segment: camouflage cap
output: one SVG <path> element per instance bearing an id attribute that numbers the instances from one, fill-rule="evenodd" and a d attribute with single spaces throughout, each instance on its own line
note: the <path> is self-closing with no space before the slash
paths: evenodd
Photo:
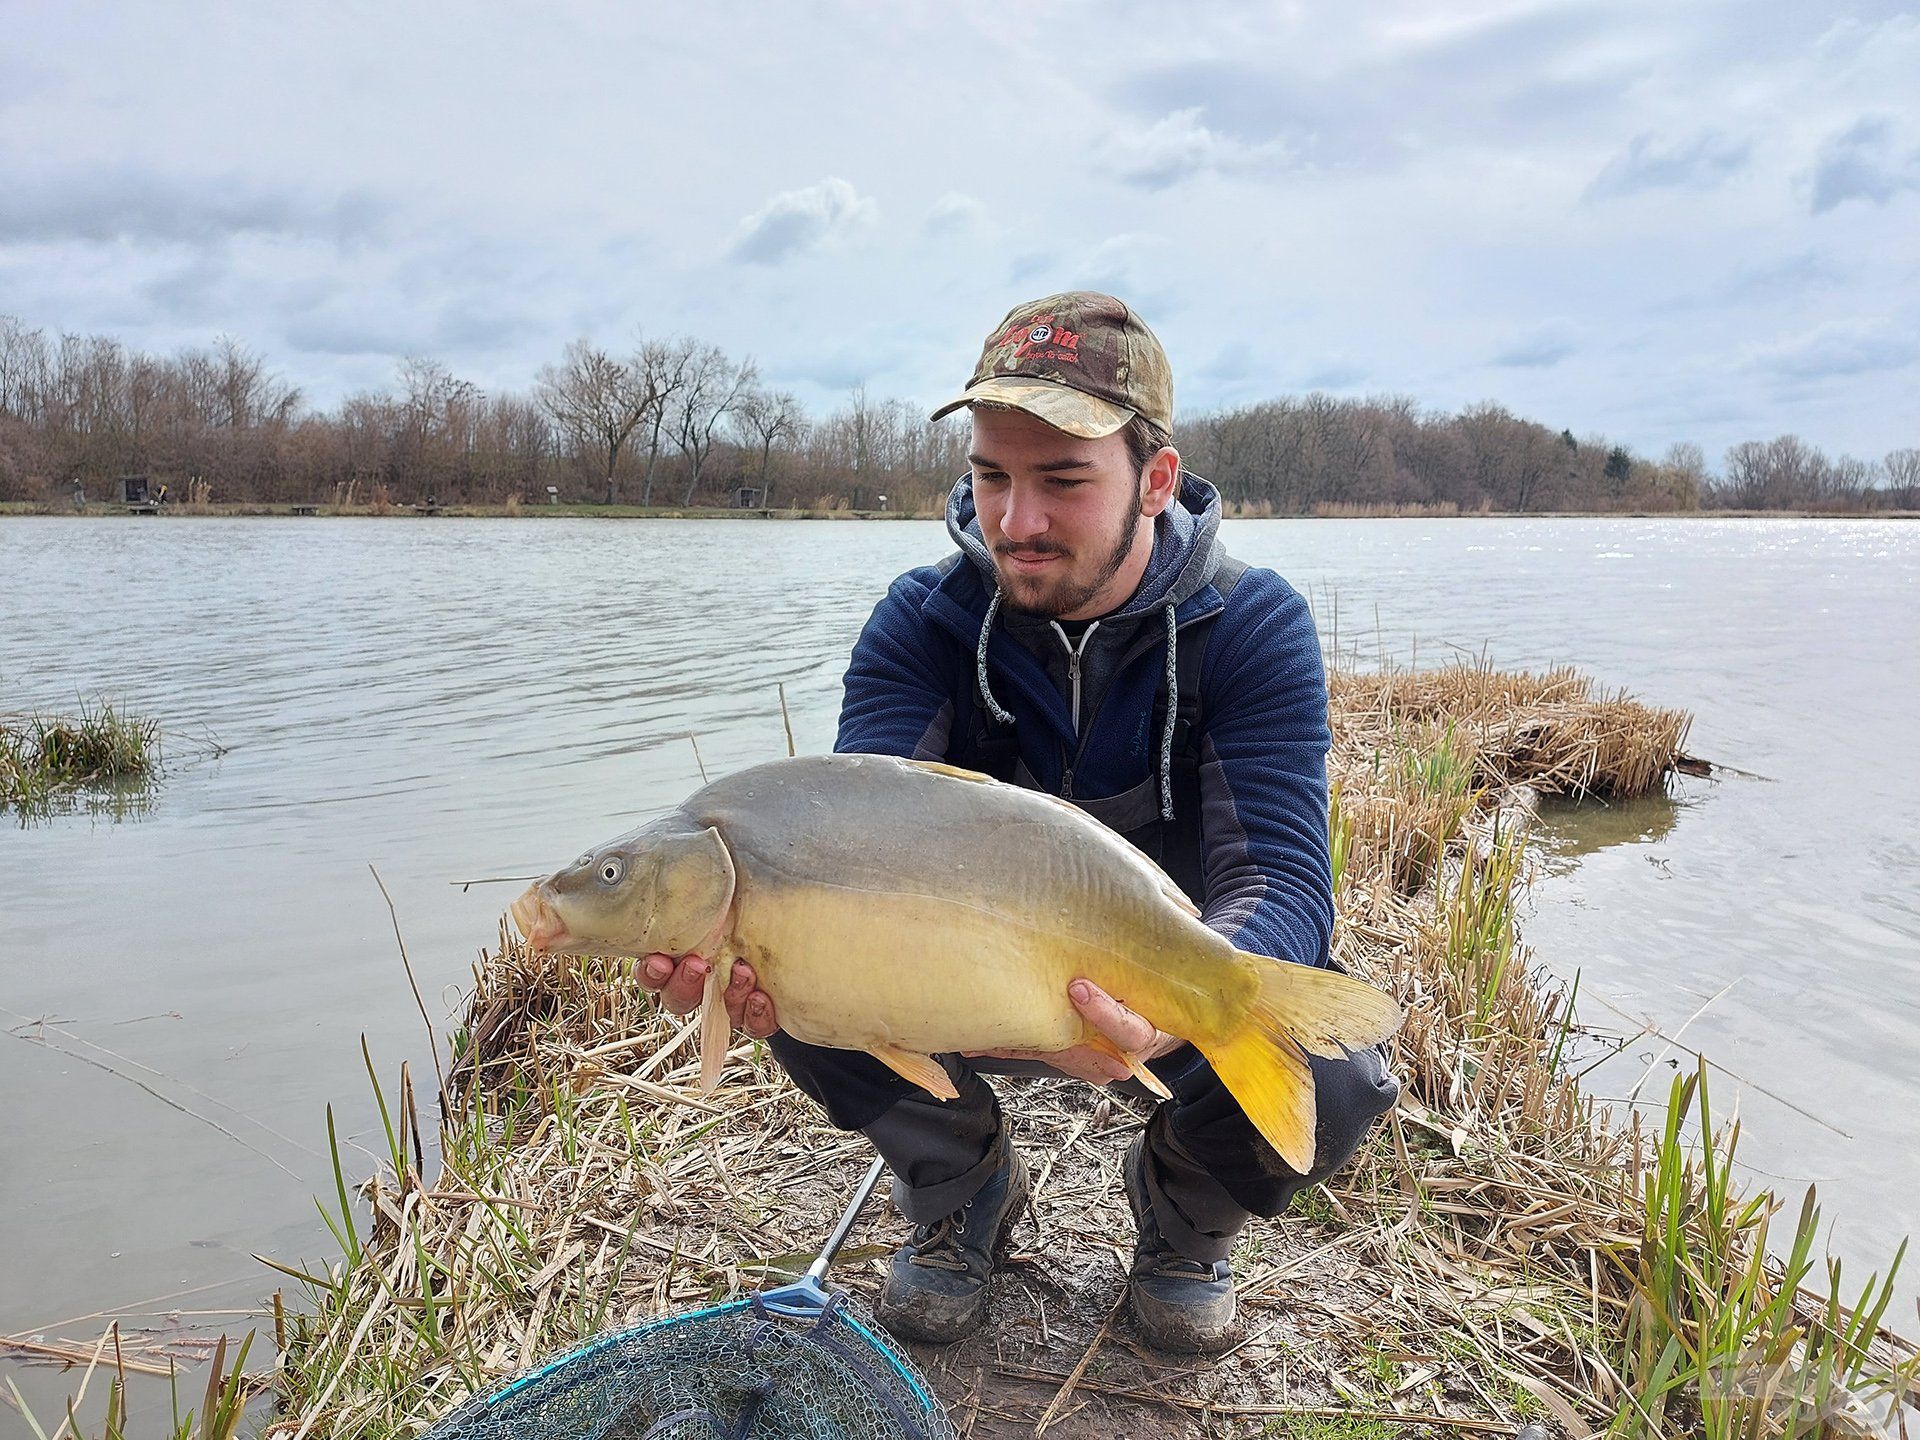
<path id="1" fill-rule="evenodd" d="M 963 394 L 939 407 L 930 418 L 937 420 L 961 407 L 983 402 L 1019 407 L 1066 434 L 1092 439 L 1118 432 L 1137 414 L 1171 432 L 1173 408 L 1171 369 L 1161 345 L 1142 320 L 1118 298 L 1094 292 L 1065 292 L 1018 306 L 990 333 L 973 376 Z"/>

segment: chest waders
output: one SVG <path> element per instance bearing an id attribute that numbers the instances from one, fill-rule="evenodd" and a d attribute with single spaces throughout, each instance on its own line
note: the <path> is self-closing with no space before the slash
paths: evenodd
<path id="1" fill-rule="evenodd" d="M 1199 907 L 1205 905 L 1199 773 L 1203 715 L 1200 681 L 1210 635 L 1227 599 L 1247 569 L 1246 563 L 1223 556 L 1213 582 L 1222 597 L 1222 609 L 1181 626 L 1176 656 L 1175 724 L 1170 755 L 1171 820 L 1162 819 L 1158 805 L 1157 740 L 1164 728 L 1168 703 L 1164 676 L 1158 683 L 1149 727 L 1148 773 L 1140 784 L 1116 796 L 1096 800 L 1068 797 L 1090 816 L 1113 829 L 1155 861 Z M 1033 790 L 1043 788 L 1023 762 L 1015 726 L 995 719 L 985 704 L 977 681 L 969 688 L 970 712 L 959 732 L 964 738 L 952 762 Z"/>

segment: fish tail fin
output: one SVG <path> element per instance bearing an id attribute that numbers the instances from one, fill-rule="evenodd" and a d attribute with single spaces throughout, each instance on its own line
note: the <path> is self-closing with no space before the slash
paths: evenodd
<path id="1" fill-rule="evenodd" d="M 731 1023 L 725 1000 L 725 992 L 730 981 L 733 963 L 730 957 L 721 956 L 712 962 L 704 984 L 699 1035 L 700 1061 L 700 1089 L 708 1093 L 718 1085 L 731 1042 Z"/>
<path id="2" fill-rule="evenodd" d="M 1291 1167 L 1303 1175 L 1311 1171 L 1315 1144 L 1315 1110 L 1312 1074 L 1305 1056 L 1284 1033 L 1273 1033 L 1250 1022 L 1224 1042 L 1199 1045 L 1217 1075 L 1259 1132 Z"/>
<path id="3" fill-rule="evenodd" d="M 1239 959 L 1255 968 L 1260 987 L 1240 1026 L 1222 1041 L 1197 1044 L 1257 1130 L 1291 1167 L 1302 1174 L 1311 1172 L 1315 1147 L 1314 1088 L 1308 1053 L 1337 1058 L 1349 1052 L 1385 1040 L 1396 1031 L 1402 1018 L 1399 1005 L 1382 991 L 1335 970 L 1279 961 L 1242 951 Z"/>

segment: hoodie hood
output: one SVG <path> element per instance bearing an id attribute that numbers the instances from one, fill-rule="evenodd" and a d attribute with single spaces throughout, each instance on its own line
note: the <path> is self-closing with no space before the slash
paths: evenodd
<path id="1" fill-rule="evenodd" d="M 1217 533 L 1222 512 L 1219 493 L 1210 482 L 1183 470 L 1177 500 L 1154 519 L 1154 547 L 1145 573 L 1134 594 L 1106 620 L 1128 618 L 1183 602 L 1210 583 L 1223 555 Z M 978 570 L 989 595 L 998 595 L 998 573 L 982 534 L 976 512 L 970 474 L 955 483 L 946 506 L 946 523 L 951 538 Z"/>

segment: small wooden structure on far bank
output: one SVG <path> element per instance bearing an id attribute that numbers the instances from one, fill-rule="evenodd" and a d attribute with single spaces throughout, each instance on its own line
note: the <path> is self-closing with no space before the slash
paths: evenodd
<path id="1" fill-rule="evenodd" d="M 118 477 L 111 485 L 110 494 L 114 502 L 125 505 L 129 513 L 149 515 L 157 514 L 164 495 L 164 486 L 155 488 L 145 474 Z"/>

